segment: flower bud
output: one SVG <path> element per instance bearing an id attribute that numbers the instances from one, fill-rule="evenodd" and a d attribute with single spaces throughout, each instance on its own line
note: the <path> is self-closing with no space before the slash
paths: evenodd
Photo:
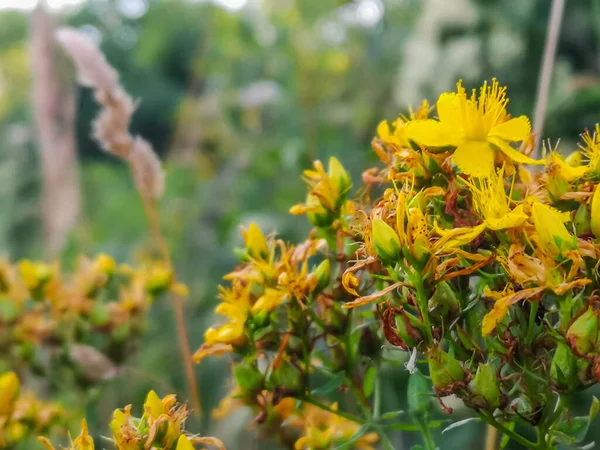
<path id="1" fill-rule="evenodd" d="M 430 248 L 431 246 L 428 237 L 428 228 L 425 216 L 420 208 L 409 208 L 407 233 L 409 241 L 410 251 L 413 257 L 420 263 L 425 263 L 430 254 Z"/>
<path id="2" fill-rule="evenodd" d="M 532 206 L 532 216 L 539 243 L 543 249 L 554 255 L 577 249 L 578 245 L 576 237 L 570 234 L 564 225 L 560 213 L 548 206 L 539 202 L 535 202 Z"/>
<path id="3" fill-rule="evenodd" d="M 598 184 L 594 192 L 591 203 L 590 226 L 592 232 L 597 238 L 600 237 L 600 184 Z"/>
<path id="4" fill-rule="evenodd" d="M 398 236 L 394 229 L 382 220 L 375 218 L 372 222 L 373 245 L 375 250 L 384 263 L 396 262 L 400 257 L 401 251 L 400 241 Z"/>
<path id="5" fill-rule="evenodd" d="M 501 393 L 499 387 L 498 381 L 490 363 L 480 364 L 474 378 L 474 392 L 483 398 L 490 409 L 496 409 L 500 404 Z"/>
<path id="6" fill-rule="evenodd" d="M 428 379 L 424 377 L 421 373 L 415 372 L 409 376 L 407 390 L 407 397 L 409 413 L 418 418 L 426 416 L 432 411 L 431 392 L 431 384 Z"/>
<path id="7" fill-rule="evenodd" d="M 440 390 L 446 389 L 452 386 L 457 381 L 463 381 L 466 376 L 463 368 L 459 362 L 452 356 L 440 349 L 432 349 L 428 355 L 428 359 L 430 374 L 435 389 Z"/>
<path id="8" fill-rule="evenodd" d="M 343 166 L 337 158 L 331 157 L 329 160 L 328 171 L 328 175 L 337 192 L 336 207 L 340 207 L 347 198 L 349 192 L 352 186 L 352 182 L 348 174 Z"/>
<path id="9" fill-rule="evenodd" d="M 575 231 L 578 236 L 589 233 L 591 230 L 590 226 L 591 216 L 589 208 L 587 204 L 581 204 L 578 208 L 573 219 L 573 223 L 575 227 Z M 598 216 L 597 220 L 599 221 L 598 225 L 598 229 L 600 232 L 600 210 Z M 598 206 L 600 209 L 600 204 Z"/>
<path id="10" fill-rule="evenodd" d="M 439 325 L 445 324 L 448 325 L 460 312 L 460 302 L 451 287 L 446 281 L 438 283 L 432 296 L 429 300 L 428 305 L 431 319 Z"/>
<path id="11" fill-rule="evenodd" d="M 177 443 L 176 450 L 195 450 L 194 446 L 192 444 L 189 440 L 185 435 L 181 435 L 178 440 Z"/>
<path id="12" fill-rule="evenodd" d="M 579 316 L 570 326 L 567 333 L 567 339 L 574 352 L 579 355 L 584 355 L 590 353 L 595 347 L 598 340 L 598 314 L 591 308 L 590 308 Z"/>
<path id="13" fill-rule="evenodd" d="M 330 267 L 330 263 L 329 259 L 325 259 L 314 269 L 313 273 L 316 277 L 317 281 L 316 291 L 319 292 L 323 291 L 329 284 L 330 280 L 330 274 L 331 272 Z"/>
<path id="14" fill-rule="evenodd" d="M 262 375 L 259 370 L 255 367 L 247 363 L 242 362 L 233 367 L 233 374 L 236 381 L 240 388 L 244 391 L 253 391 L 257 390 L 261 387 L 262 383 Z"/>
<path id="15" fill-rule="evenodd" d="M 559 388 L 573 390 L 579 383 L 577 365 L 577 359 L 573 354 L 569 346 L 562 342 L 559 342 L 552 360 L 550 371 L 550 376 L 554 382 Z"/>
<path id="16" fill-rule="evenodd" d="M 250 257 L 261 260 L 267 259 L 268 255 L 268 248 L 266 239 L 263 233 L 259 227 L 253 222 L 249 226 L 248 230 L 244 231 L 243 234 L 247 250 Z"/>
<path id="17" fill-rule="evenodd" d="M 335 218 L 333 214 L 326 209 L 321 203 L 318 197 L 313 194 L 308 194 L 306 204 L 309 208 L 311 212 L 307 212 L 307 216 L 312 225 L 319 228 L 323 228 L 327 227 L 332 224 Z M 295 214 L 295 211 L 290 213 Z"/>
<path id="18" fill-rule="evenodd" d="M 14 372 L 10 372 L 0 376 L 0 417 L 9 415 L 12 410 L 15 402 L 19 394 L 20 384 L 18 378 Z"/>

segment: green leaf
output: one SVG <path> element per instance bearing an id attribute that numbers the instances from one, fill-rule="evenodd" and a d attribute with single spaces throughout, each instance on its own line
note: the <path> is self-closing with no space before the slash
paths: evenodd
<path id="1" fill-rule="evenodd" d="M 340 445 L 334 448 L 334 450 L 344 450 L 352 447 L 352 445 L 360 439 L 369 429 L 372 425 L 367 423 L 361 426 L 347 441 Z"/>
<path id="2" fill-rule="evenodd" d="M 506 434 L 503 434 L 503 436 L 501 440 L 499 450 L 503 450 L 508 444 L 510 440 L 510 436 Z M 516 424 L 515 422 L 509 422 L 505 424 L 505 428 L 506 428 L 512 431 L 515 428 Z"/>
<path id="3" fill-rule="evenodd" d="M 326 396 L 336 391 L 343 383 L 345 379 L 345 372 L 342 371 L 337 373 L 327 382 L 323 385 L 315 389 L 311 393 L 311 395 L 316 396 Z"/>
<path id="4" fill-rule="evenodd" d="M 442 429 L 442 434 L 443 434 L 451 430 L 458 428 L 467 424 L 471 422 L 480 421 L 482 420 L 478 417 L 472 417 L 454 423 L 450 425 L 443 430 Z"/>
<path id="5" fill-rule="evenodd" d="M 580 416 L 572 418 L 568 421 L 563 421 L 557 424 L 555 431 L 568 436 L 571 440 L 571 442 L 580 442 L 584 440 L 589 430 L 591 424 L 599 412 L 600 407 L 600 403 L 596 397 L 593 397 L 588 416 Z"/>
<path id="6" fill-rule="evenodd" d="M 422 445 L 418 444 L 411 447 L 411 450 L 427 450 Z"/>
<path id="7" fill-rule="evenodd" d="M 372 394 L 374 387 L 377 375 L 377 371 L 374 365 L 367 370 L 364 377 L 363 386 L 364 393 L 365 397 L 369 397 Z"/>

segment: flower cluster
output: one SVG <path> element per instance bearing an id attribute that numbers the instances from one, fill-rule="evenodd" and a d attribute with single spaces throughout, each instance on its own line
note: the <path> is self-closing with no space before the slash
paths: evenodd
<path id="1" fill-rule="evenodd" d="M 62 425 L 67 414 L 60 405 L 41 401 L 32 392 L 21 392 L 19 380 L 15 373 L 10 372 L 0 375 L 0 448 L 10 448 L 31 435 L 49 432 L 53 427 Z"/>
<path id="2" fill-rule="evenodd" d="M 76 365 L 83 363 L 79 357 L 87 349 L 95 349 L 104 354 L 104 348 L 117 349 L 128 344 L 143 331 L 146 316 L 154 298 L 162 292 L 171 289 L 183 291 L 185 286 L 174 283 L 172 270 L 158 263 L 137 269 L 126 266 L 118 266 L 112 258 L 106 255 L 100 255 L 93 260 L 82 257 L 73 273 L 69 274 L 61 272 L 58 263 L 50 264 L 25 260 L 13 266 L 4 260 L 0 265 L 0 354 L 9 368 L 21 367 L 25 364 L 35 365 L 39 370 L 41 350 L 48 350 L 53 357 L 51 361 L 59 363 L 66 352 Z M 119 364 L 117 353 L 106 356 Z"/>
<path id="3" fill-rule="evenodd" d="M 195 444 L 203 444 L 223 450 L 224 447 L 220 440 L 210 437 L 202 437 L 185 432 L 185 422 L 188 416 L 188 411 L 185 405 L 177 403 L 175 395 L 168 395 L 161 399 L 154 391 L 150 391 L 143 406 L 143 413 L 141 417 L 133 417 L 131 413 L 131 405 L 114 411 L 110 427 L 114 447 L 119 450 L 157 449 L 168 450 L 195 450 Z M 68 450 L 95 450 L 94 439 L 88 434 L 87 422 L 83 419 L 80 434 L 76 439 L 72 440 Z M 55 450 L 55 446 L 46 438 L 40 436 L 39 440 L 47 450 Z"/>
<path id="4" fill-rule="evenodd" d="M 223 325 L 207 330 L 204 344 L 195 355 L 197 361 L 210 354 L 237 353 L 233 374 L 237 384 L 234 397 L 257 412 L 256 422 L 290 428 L 290 417 L 271 412 L 293 399 L 295 412 L 316 408 L 363 425 L 350 440 L 356 447 L 369 448 L 363 439 L 373 431 L 389 449 L 385 432 L 388 416 L 380 410 L 379 370 L 384 363 L 382 343 L 410 352 L 411 386 L 426 392 L 429 381 L 445 412 L 443 397 L 454 394 L 481 419 L 527 448 L 553 448 L 559 444 L 571 445 L 585 437 L 569 429 L 568 394 L 600 381 L 600 305 L 598 269 L 600 254 L 600 128 L 584 134 L 580 148 L 565 157 L 555 149 L 538 160 L 530 156 L 535 146 L 528 117 L 508 115 L 506 90 L 495 79 L 469 94 L 459 81 L 456 92 L 442 94 L 433 108 L 426 102 L 406 116 L 379 125 L 372 147 L 382 164 L 363 173 L 361 194 L 352 201 L 347 197 L 352 184 L 342 165 L 333 157 L 327 169 L 319 161 L 304 175 L 310 190 L 305 203 L 292 207 L 291 214 L 306 214 L 314 227 L 305 243 L 294 246 L 264 235 L 254 224 L 244 231 L 246 245 L 240 266 L 226 278 L 230 284 L 221 288 L 221 300 L 216 312 L 227 317 Z M 336 433 L 327 427 L 316 434 L 308 432 L 296 441 L 296 448 L 333 448 L 334 442 L 325 438 Z M 413 401 L 412 410 L 424 433 L 428 448 L 433 448 L 424 416 L 429 415 L 429 401 Z M 532 442 L 514 430 L 515 424 L 537 428 L 538 442 Z"/>

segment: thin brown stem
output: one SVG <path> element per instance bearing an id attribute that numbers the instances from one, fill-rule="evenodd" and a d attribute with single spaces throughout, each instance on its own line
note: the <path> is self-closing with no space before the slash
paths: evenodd
<path id="1" fill-rule="evenodd" d="M 497 439 L 498 435 L 498 429 L 493 426 L 488 424 L 487 426 L 486 433 L 485 450 L 495 450 L 496 448 Z"/>
<path id="2" fill-rule="evenodd" d="M 557 46 L 566 0 L 552 0 L 552 6 L 547 31 L 544 51 L 538 85 L 537 97 L 535 106 L 533 130 L 535 134 L 535 155 L 539 156 L 544 122 L 546 113 L 550 84 L 556 53 Z"/>
<path id="3" fill-rule="evenodd" d="M 180 351 L 183 362 L 190 399 L 195 414 L 199 416 L 201 413 L 201 405 L 190 346 L 185 320 L 184 306 L 182 297 L 178 294 L 172 293 L 172 303 L 174 311 Z M 166 241 L 160 229 L 158 211 L 155 205 L 150 201 L 143 199 L 145 212 L 148 220 L 151 233 L 164 261 L 172 268 L 172 258 Z"/>

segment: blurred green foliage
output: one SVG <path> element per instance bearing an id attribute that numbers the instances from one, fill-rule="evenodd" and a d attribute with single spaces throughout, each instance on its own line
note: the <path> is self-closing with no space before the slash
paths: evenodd
<path id="1" fill-rule="evenodd" d="M 60 21 L 83 29 L 99 39 L 110 63 L 120 72 L 124 86 L 140 103 L 131 128 L 150 141 L 166 162 L 167 192 L 162 202 L 162 225 L 174 255 L 179 276 L 191 287 L 187 319 L 193 346 L 201 344 L 204 330 L 212 320 L 216 289 L 222 275 L 234 267 L 233 247 L 241 243 L 238 225 L 254 221 L 292 241 L 308 229 L 308 224 L 286 214 L 288 207 L 304 198 L 301 172 L 314 158 L 338 157 L 356 178 L 375 161 L 368 146 L 378 121 L 392 118 L 426 96 L 431 100 L 462 77 L 468 87 L 494 75 L 508 86 L 513 114 L 532 112 L 550 2 L 543 0 L 318 0 L 267 0 L 252 2 L 240 11 L 230 11 L 206 2 L 148 0 L 148 10 L 138 18 L 126 17 L 116 1 L 91 0 L 78 11 L 60 16 Z M 18 12 L 1 12 L 0 17 L 0 171 L 3 181 L 0 191 L 0 249 L 16 258 L 40 254 L 39 184 L 35 160 L 35 135 L 31 120 L 27 50 L 28 18 Z M 88 90 L 81 89 L 78 101 L 77 141 L 82 168 L 84 210 L 63 256 L 67 264 L 78 253 L 93 254 L 103 250 L 121 261 L 141 259 L 150 249 L 142 207 L 125 168 L 101 152 L 89 135 L 97 107 Z M 546 138 L 564 137 L 565 148 L 577 141 L 579 133 L 599 122 L 600 100 L 599 66 L 600 6 L 596 0 L 570 1 L 564 23 L 546 123 Z M 132 363 L 137 375 L 109 382 L 88 406 L 92 429 L 97 429 L 116 406 L 139 401 L 146 390 L 172 387 L 183 394 L 185 385 L 178 356 L 170 307 L 159 301 L 140 352 Z M 209 411 L 227 390 L 225 362 L 210 361 L 197 368 L 205 411 Z M 471 423 L 444 436 L 445 448 L 481 448 L 483 426 Z M 214 423 L 204 414 L 204 431 L 229 439 L 230 448 L 240 448 L 246 427 L 243 420 L 230 420 L 226 425 Z M 404 408 L 407 373 L 399 368 L 388 376 L 385 410 Z M 395 436 L 398 448 L 409 448 L 410 435 Z M 264 443 L 247 444 L 242 448 L 267 448 Z"/>

